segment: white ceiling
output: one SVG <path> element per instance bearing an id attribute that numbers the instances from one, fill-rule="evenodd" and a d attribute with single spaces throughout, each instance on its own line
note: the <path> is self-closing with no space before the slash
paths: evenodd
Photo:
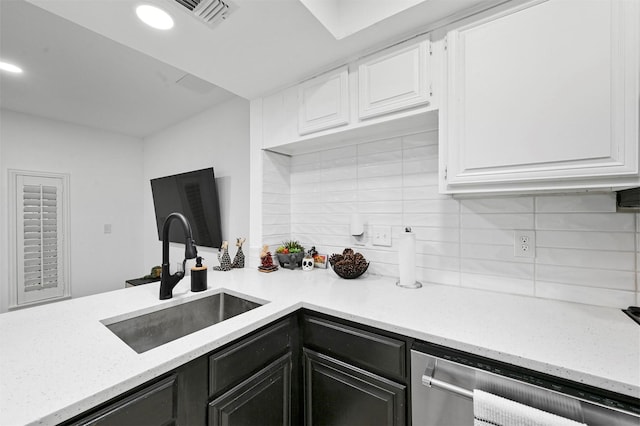
<path id="1" fill-rule="evenodd" d="M 135 17 L 134 9 L 142 0 L 4 0 L 0 0 L 0 57 L 15 55 L 16 60 L 24 58 L 25 75 L 19 77 L 2 75 L 0 82 L 0 106 L 20 111 L 139 136 L 147 136 L 232 96 L 228 91 L 245 98 L 252 99 L 308 78 L 323 70 L 352 60 L 363 54 L 415 33 L 433 23 L 470 8 L 480 8 L 505 0 L 426 0 L 337 40 L 299 0 L 231 0 L 234 9 L 227 19 L 213 28 L 196 20 L 189 11 L 172 0 L 144 0 L 171 12 L 176 22 L 174 29 L 164 32 L 149 28 Z M 191 79 L 214 84 L 210 93 L 195 93 L 174 82 L 187 73 Z M 364 15 L 375 2 L 388 2 L 394 0 L 334 0 L 351 2 L 350 9 L 361 3 Z"/>
<path id="2" fill-rule="evenodd" d="M 235 96 L 229 92 L 189 75 L 181 70 L 122 45 L 21 0 L 0 0 L 0 58 L 17 62 L 25 70 L 22 75 L 0 73 L 0 106 L 7 109 L 138 137 L 148 136 Z"/>

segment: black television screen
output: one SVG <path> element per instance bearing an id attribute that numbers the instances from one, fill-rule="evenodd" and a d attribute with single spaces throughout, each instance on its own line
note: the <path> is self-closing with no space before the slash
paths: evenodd
<path id="1" fill-rule="evenodd" d="M 219 202 L 213 168 L 209 168 L 150 180 L 155 210 L 158 238 L 162 241 L 162 230 L 166 217 L 173 212 L 182 213 L 188 220 L 192 229 L 192 235 L 197 246 L 203 246 L 215 248 L 220 248 L 222 241 L 221 223 Z M 169 237 L 169 242 L 185 243 L 184 231 L 180 225 L 173 223 L 170 230 Z"/>

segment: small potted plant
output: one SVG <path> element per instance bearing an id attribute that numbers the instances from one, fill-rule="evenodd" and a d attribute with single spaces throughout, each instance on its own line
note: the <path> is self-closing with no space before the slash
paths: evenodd
<path id="1" fill-rule="evenodd" d="M 284 268 L 285 267 L 289 269 L 294 269 L 297 267 L 301 267 L 304 254 L 304 247 L 300 245 L 298 241 L 284 241 L 282 245 L 277 248 L 276 252 L 280 266 Z"/>

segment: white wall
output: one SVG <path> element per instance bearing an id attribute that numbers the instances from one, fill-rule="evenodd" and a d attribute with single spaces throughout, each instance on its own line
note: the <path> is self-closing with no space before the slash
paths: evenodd
<path id="1" fill-rule="evenodd" d="M 147 273 L 142 262 L 142 236 L 143 204 L 142 200 L 143 158 L 142 141 L 136 138 L 55 121 L 0 109 L 0 137 L 2 148 L 0 159 L 0 226 L 2 233 L 0 252 L 0 312 L 6 311 L 8 304 L 8 256 L 9 244 L 7 240 L 8 222 L 8 169 L 16 169 L 70 174 L 71 270 L 71 294 L 75 297 L 122 288 L 126 279 L 138 277 Z M 104 224 L 112 224 L 112 234 L 104 234 Z"/>
<path id="2" fill-rule="evenodd" d="M 615 213 L 615 194 L 575 194 L 478 198 L 458 200 L 438 193 L 438 135 L 436 131 L 290 157 L 265 152 L 263 164 L 263 235 L 272 248 L 285 238 L 296 238 L 307 248 L 314 244 L 319 251 L 330 254 L 352 246 L 371 261 L 369 272 L 398 277 L 397 242 L 404 225 L 412 226 L 417 238 L 417 276 L 421 281 L 620 308 L 639 304 L 638 272 L 640 221 L 636 213 Z M 364 216 L 368 236 L 373 225 L 392 226 L 393 247 L 355 247 L 347 234 L 351 212 L 359 212 Z M 536 230 L 536 259 L 514 257 L 514 233 L 516 229 Z"/>
<path id="3" fill-rule="evenodd" d="M 249 102 L 237 97 L 216 106 L 144 140 L 144 264 L 147 269 L 162 263 L 161 244 L 158 240 L 150 183 L 150 179 L 213 166 L 220 199 L 223 239 L 230 242 L 230 256 L 235 256 L 235 237 L 249 237 Z M 198 251 L 205 259 L 204 264 L 211 266 L 217 265 L 217 250 L 198 247 Z M 170 254 L 172 266 L 184 258 L 184 245 L 172 244 Z M 248 255 L 249 238 L 242 250 Z M 194 266 L 192 261 L 187 267 Z"/>

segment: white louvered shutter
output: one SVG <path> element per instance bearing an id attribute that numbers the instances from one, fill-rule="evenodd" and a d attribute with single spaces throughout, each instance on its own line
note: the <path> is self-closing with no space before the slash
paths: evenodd
<path id="1" fill-rule="evenodd" d="M 63 258 L 64 253 L 63 206 L 63 182 L 62 178 L 18 175 L 16 179 L 16 215 L 17 255 L 18 305 L 62 297 L 65 293 Z"/>

